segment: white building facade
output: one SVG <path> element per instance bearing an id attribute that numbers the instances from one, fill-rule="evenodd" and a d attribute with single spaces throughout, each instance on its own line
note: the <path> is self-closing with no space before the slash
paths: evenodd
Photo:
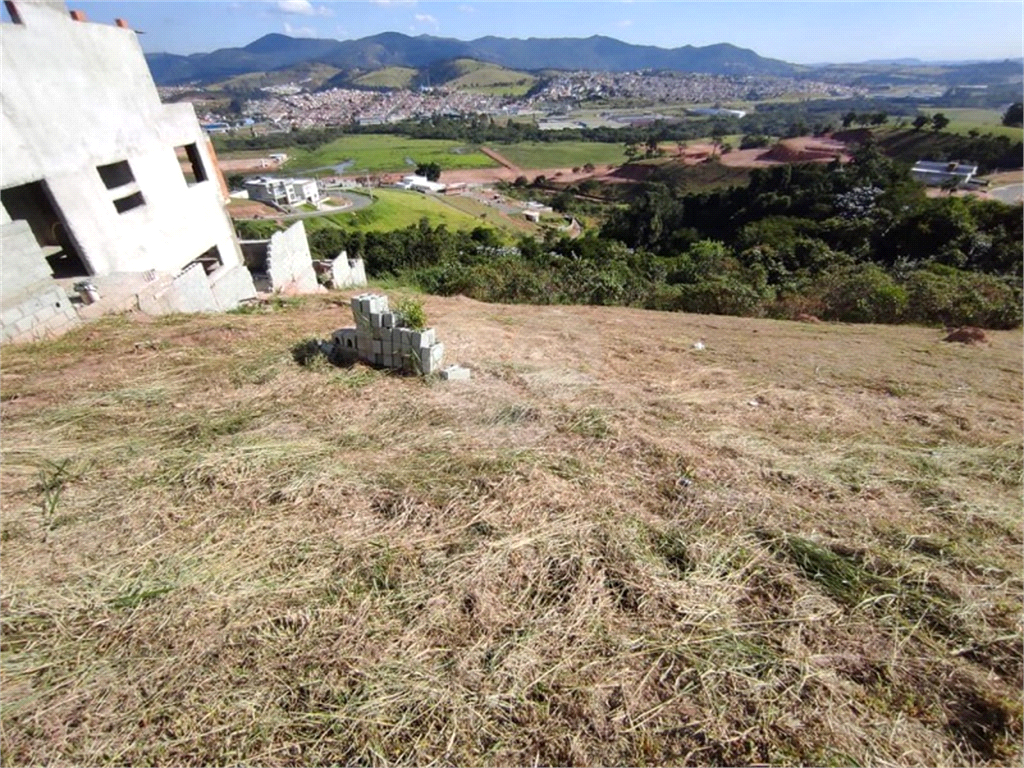
<path id="1" fill-rule="evenodd" d="M 245 187 L 249 194 L 249 199 L 281 206 L 293 206 L 305 203 L 318 205 L 321 199 L 317 181 L 313 179 L 285 179 L 266 177 L 258 177 L 246 180 Z"/>
<path id="2" fill-rule="evenodd" d="M 0 24 L 2 162 L 0 166 L 0 231 L 4 242 L 0 293 L 0 332 L 4 341 L 35 338 L 62 330 L 48 316 L 41 320 L 32 309 L 42 295 L 56 297 L 63 285 L 56 279 L 77 277 L 112 286 L 144 274 L 155 290 L 172 293 L 156 304 L 190 312 L 188 296 L 175 297 L 175 281 L 191 265 L 203 268 L 205 287 L 189 276 L 188 293 L 202 292 L 195 309 L 229 309 L 255 293 L 225 207 L 228 194 L 211 148 L 190 104 L 162 105 L 135 32 L 119 19 L 116 25 L 89 23 L 79 11 L 69 11 L 61 0 L 7 2 L 13 21 Z"/>

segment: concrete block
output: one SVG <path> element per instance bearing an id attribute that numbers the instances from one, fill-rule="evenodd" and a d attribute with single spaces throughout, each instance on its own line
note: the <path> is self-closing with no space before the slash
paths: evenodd
<path id="1" fill-rule="evenodd" d="M 28 316 L 20 319 L 15 322 L 14 327 L 18 334 L 23 334 L 31 330 L 35 324 L 35 320 L 33 316 Z"/>
<path id="2" fill-rule="evenodd" d="M 383 344 L 381 340 L 375 339 L 371 341 L 372 345 L 372 350 L 375 355 L 383 355 Z"/>
<path id="3" fill-rule="evenodd" d="M 396 321 L 395 314 L 389 311 L 381 314 L 381 323 L 383 328 L 391 329 L 395 327 Z"/>
<path id="4" fill-rule="evenodd" d="M 395 367 L 394 361 L 394 357 L 392 354 L 385 352 L 382 357 L 382 363 L 384 367 L 391 368 Z"/>
<path id="5" fill-rule="evenodd" d="M 0 316 L 0 324 L 5 325 L 10 325 L 14 323 L 24 315 L 19 305 L 3 312 Z"/>
<path id="6" fill-rule="evenodd" d="M 452 365 L 440 371 L 440 375 L 443 380 L 456 381 L 471 380 L 471 370 L 457 365 Z"/>
<path id="7" fill-rule="evenodd" d="M 373 363 L 375 366 L 382 367 L 383 365 L 383 354 L 377 353 L 379 354 L 374 354 L 373 359 Z"/>
<path id="8" fill-rule="evenodd" d="M 429 375 L 438 371 L 442 362 L 444 353 L 444 345 L 441 343 L 437 343 L 429 347 L 419 349 L 419 355 L 421 372 L 425 375 Z"/>
<path id="9" fill-rule="evenodd" d="M 412 349 L 419 349 L 428 348 L 435 344 L 435 333 L 433 328 L 420 331 L 411 331 L 411 342 Z"/>
<path id="10" fill-rule="evenodd" d="M 370 317 L 370 324 L 372 329 L 376 330 L 380 330 L 382 327 L 382 319 L 380 314 L 375 312 Z"/>
<path id="11" fill-rule="evenodd" d="M 45 305 L 34 313 L 34 317 L 37 323 L 44 323 L 54 317 L 57 313 L 57 309 L 52 305 Z"/>

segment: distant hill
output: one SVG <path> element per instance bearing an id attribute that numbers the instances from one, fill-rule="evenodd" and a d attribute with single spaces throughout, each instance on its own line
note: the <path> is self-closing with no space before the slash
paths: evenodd
<path id="1" fill-rule="evenodd" d="M 423 68 L 446 62 L 469 59 L 515 70 L 538 70 L 542 69 L 623 71 L 643 69 L 660 69 L 732 75 L 794 75 L 807 69 L 786 62 L 762 57 L 753 51 L 727 44 L 669 49 L 628 44 L 608 37 L 507 39 L 493 36 L 467 41 L 423 35 L 412 37 L 398 33 L 389 32 L 356 40 L 345 41 L 294 38 L 280 34 L 269 34 L 242 48 L 227 48 L 204 54 L 180 55 L 160 53 L 146 55 L 155 81 L 161 85 L 217 82 L 237 75 L 278 70 L 306 62 L 325 64 L 341 70 L 359 70 L 363 73 L 388 67 Z"/>

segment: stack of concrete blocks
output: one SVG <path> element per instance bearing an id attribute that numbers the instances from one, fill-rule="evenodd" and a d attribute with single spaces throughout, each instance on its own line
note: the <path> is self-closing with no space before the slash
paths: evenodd
<path id="1" fill-rule="evenodd" d="M 434 328 L 419 331 L 400 325 L 404 321 L 399 314 L 390 310 L 386 295 L 363 294 L 352 298 L 351 305 L 357 327 L 340 329 L 333 334 L 334 346 L 340 359 L 350 361 L 358 359 L 375 366 L 428 375 L 439 372 L 444 353 L 444 345 L 436 341 Z"/>

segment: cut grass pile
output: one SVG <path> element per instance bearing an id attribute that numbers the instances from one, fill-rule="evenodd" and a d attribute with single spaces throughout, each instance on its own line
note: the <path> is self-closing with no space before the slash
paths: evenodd
<path id="1" fill-rule="evenodd" d="M 351 159 L 354 164 L 345 171 L 350 174 L 388 172 L 414 172 L 416 164 L 436 162 L 445 170 L 496 167 L 496 163 L 473 147 L 459 141 L 410 138 L 383 134 L 358 134 L 341 137 L 311 151 L 299 146 L 283 147 L 290 159 L 281 167 L 288 172 L 335 165 Z"/>
<path id="2" fill-rule="evenodd" d="M 0 746 L 5 764 L 385 764 L 1004 765 L 1021 763 L 1022 333 L 992 332 L 990 346 L 944 345 L 940 330 L 796 323 L 609 309 L 486 305 L 460 298 L 420 297 L 452 360 L 475 368 L 469 383 L 428 382 L 292 359 L 295 346 L 351 322 L 345 294 L 326 294 L 231 316 L 111 317 L 54 341 L 4 349 L 0 378 L 3 591 L 0 595 Z"/>
<path id="3" fill-rule="evenodd" d="M 626 162 L 625 144 L 615 143 L 572 141 L 557 141 L 553 142 L 521 142 L 513 144 L 495 144 L 494 149 L 514 164 L 525 169 L 543 169 L 550 168 L 581 167 L 587 163 L 616 165 Z"/>

